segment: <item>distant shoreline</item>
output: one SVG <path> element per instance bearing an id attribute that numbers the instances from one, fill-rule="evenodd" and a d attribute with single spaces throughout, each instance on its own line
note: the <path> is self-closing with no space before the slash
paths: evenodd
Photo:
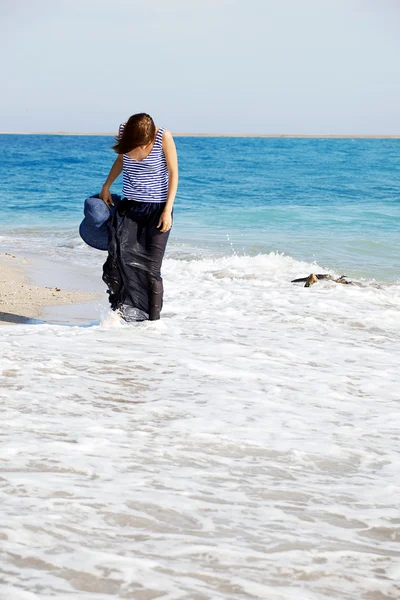
<path id="1" fill-rule="evenodd" d="M 195 137 L 252 138 L 304 138 L 315 139 L 313 138 L 353 139 L 357 138 L 362 139 L 400 139 L 400 134 L 387 135 L 383 134 L 358 134 L 354 135 L 348 134 L 259 134 L 221 133 L 187 133 L 173 132 L 174 137 Z M 0 132 L 0 135 L 51 135 L 74 136 L 106 136 L 115 137 L 115 133 L 101 132 L 92 133 L 82 132 L 66 132 L 61 131 L 57 132 Z"/>

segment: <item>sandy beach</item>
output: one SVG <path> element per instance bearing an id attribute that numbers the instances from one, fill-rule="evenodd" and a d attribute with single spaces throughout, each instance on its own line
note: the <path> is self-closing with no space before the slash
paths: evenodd
<path id="1" fill-rule="evenodd" d="M 40 318 L 45 307 L 52 306 L 69 305 L 86 302 L 95 299 L 99 295 L 85 292 L 63 289 L 53 286 L 40 286 L 32 284 L 27 275 L 27 269 L 31 260 L 23 258 L 10 253 L 1 253 L 0 258 L 0 325 L 12 323 L 27 323 L 31 319 Z"/>

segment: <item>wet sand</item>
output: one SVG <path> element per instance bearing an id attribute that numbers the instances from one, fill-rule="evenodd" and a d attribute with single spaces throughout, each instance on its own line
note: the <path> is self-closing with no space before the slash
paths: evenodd
<path id="1" fill-rule="evenodd" d="M 10 253 L 2 253 L 0 257 L 0 324 L 19 323 L 26 323 L 33 319 L 41 318 L 46 307 L 53 306 L 60 306 L 88 302 L 99 297 L 98 294 L 69 289 L 62 289 L 56 286 L 34 285 L 29 279 L 27 270 L 30 264 L 30 259 L 18 257 Z"/>

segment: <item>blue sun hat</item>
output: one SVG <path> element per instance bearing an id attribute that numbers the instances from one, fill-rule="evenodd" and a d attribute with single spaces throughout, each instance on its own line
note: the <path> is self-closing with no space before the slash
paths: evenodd
<path id="1" fill-rule="evenodd" d="M 109 242 L 108 221 L 114 214 L 118 203 L 122 196 L 115 194 L 111 194 L 114 206 L 108 207 L 102 199 L 97 194 L 86 199 L 84 205 L 84 218 L 79 227 L 79 233 L 84 242 L 90 246 L 99 250 L 107 251 Z"/>

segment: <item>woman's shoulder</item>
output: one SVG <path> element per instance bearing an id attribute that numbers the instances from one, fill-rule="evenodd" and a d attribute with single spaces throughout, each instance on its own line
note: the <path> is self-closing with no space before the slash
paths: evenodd
<path id="1" fill-rule="evenodd" d="M 172 139 L 172 135 L 171 131 L 165 128 L 159 128 L 159 130 L 161 133 L 161 135 L 163 140 L 166 139 L 168 140 Z"/>
<path id="2" fill-rule="evenodd" d="M 162 139 L 162 143 L 163 149 L 172 145 L 174 145 L 174 140 L 172 134 L 170 130 L 164 128 L 163 130 Z"/>
<path id="3" fill-rule="evenodd" d="M 173 136 L 172 135 L 171 131 L 164 127 L 158 127 L 157 125 L 156 129 L 156 133 L 162 132 L 163 136 L 165 134 L 171 136 Z"/>
<path id="4" fill-rule="evenodd" d="M 167 129 L 163 127 L 156 127 L 156 143 L 164 145 L 165 140 L 167 140 L 172 139 L 172 135 L 170 131 Z"/>

